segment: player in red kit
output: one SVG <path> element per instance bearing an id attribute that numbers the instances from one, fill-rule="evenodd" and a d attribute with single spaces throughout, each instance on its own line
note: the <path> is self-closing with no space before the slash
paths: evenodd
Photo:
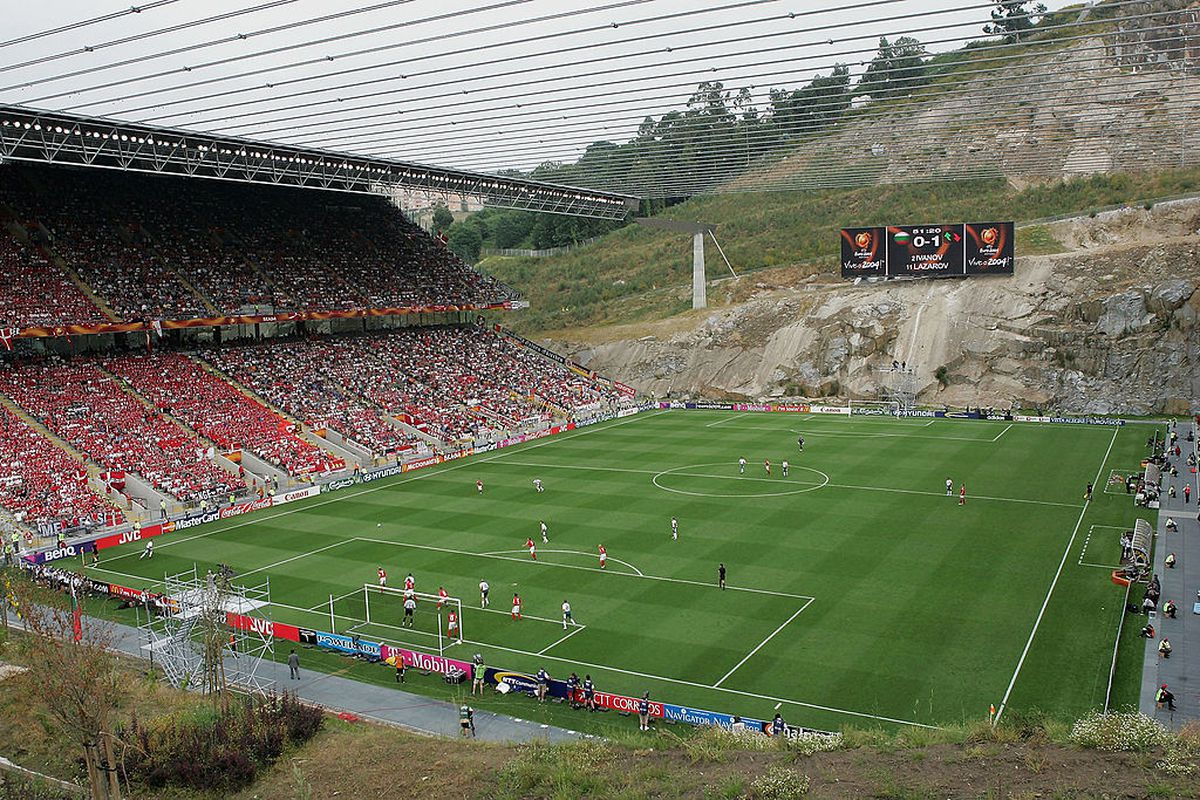
<path id="1" fill-rule="evenodd" d="M 484 485 L 481 480 L 477 480 L 476 483 L 477 493 L 482 495 L 484 491 Z"/>
<path id="2" fill-rule="evenodd" d="M 378 584 L 382 587 L 386 587 L 387 583 L 387 574 L 385 570 L 381 567 L 377 568 Z"/>
<path id="3" fill-rule="evenodd" d="M 512 620 L 521 620 L 521 599 L 518 593 L 514 593 L 512 604 Z"/>
<path id="4" fill-rule="evenodd" d="M 765 460 L 764 465 L 767 476 L 771 476 L 771 464 L 769 460 Z"/>
<path id="5" fill-rule="evenodd" d="M 965 505 L 966 499 L 966 493 L 965 484 L 960 485 L 959 502 L 959 506 Z"/>
<path id="6" fill-rule="evenodd" d="M 598 547 L 599 560 L 600 568 L 603 569 L 606 567 L 607 556 L 607 552 L 605 547 L 601 544 Z"/>
<path id="7" fill-rule="evenodd" d="M 526 546 L 529 551 L 530 555 L 533 560 L 536 560 L 536 546 L 532 539 L 533 538 L 528 538 L 525 546 Z"/>
<path id="8" fill-rule="evenodd" d="M 457 613 L 449 610 L 447 618 L 447 635 L 451 638 L 456 638 L 458 635 L 458 630 L 459 626 Z"/>
<path id="9" fill-rule="evenodd" d="M 415 580 L 412 574 L 410 572 L 405 579 L 405 584 L 404 588 L 407 590 L 415 590 Z"/>
<path id="10" fill-rule="evenodd" d="M 448 594 L 444 588 L 445 587 L 439 587 L 438 594 L 438 598 L 437 608 L 441 609 L 445 602 L 448 597 Z"/>

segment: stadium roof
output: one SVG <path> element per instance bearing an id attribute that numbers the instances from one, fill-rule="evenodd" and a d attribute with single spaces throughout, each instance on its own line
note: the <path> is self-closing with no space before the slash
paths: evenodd
<path id="1" fill-rule="evenodd" d="M 1189 164 L 1200 107 L 1200 12 L 1190 0 L 1104 0 L 1082 4 L 1053 0 L 1044 15 L 1035 2 L 984 0 L 526 0 L 290 0 L 151 0 L 121 8 L 120 0 L 55 0 L 12 15 L 0 40 L 0 104 L 84 115 L 115 125 L 156 126 L 241 142 L 296 154 L 351 154 L 365 166 L 360 181 L 379 165 L 449 165 L 440 177 L 458 183 L 517 173 L 607 194 L 653 198 L 716 192 L 865 185 L 879 182 L 1022 175 L 1036 177 Z M 519 190 L 481 197 L 499 206 L 522 201 L 530 183 L 511 182 Z M 904 46 L 885 59 L 880 37 Z M 913 57 L 921 74 L 912 82 Z"/>
<path id="2" fill-rule="evenodd" d="M 51 163 L 361 193 L 376 193 L 399 189 L 419 189 L 432 194 L 475 198 L 487 205 L 619 220 L 638 205 L 634 197 L 541 182 L 341 153 L 73 115 L 0 105 L 0 159 Z"/>

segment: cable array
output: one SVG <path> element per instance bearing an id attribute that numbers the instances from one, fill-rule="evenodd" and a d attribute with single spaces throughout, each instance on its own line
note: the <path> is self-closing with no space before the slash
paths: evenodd
<path id="1" fill-rule="evenodd" d="M 348 153 L 487 172 L 535 171 L 553 181 L 650 197 L 716 192 L 853 186 L 866 183 L 1012 175 L 1058 175 L 1192 163 L 1200 105 L 1200 10 L 1156 11 L 1142 0 L 1120 0 L 1050 12 L 1020 38 L 983 35 L 994 2 L 979 0 L 936 9 L 912 0 L 848 0 L 818 10 L 787 0 L 727 0 L 685 9 L 652 0 L 616 0 L 585 7 L 564 7 L 549 0 L 512 0 L 430 9 L 414 0 L 393 0 L 306 16 L 306 0 L 266 0 L 234 10 L 139 30 L 130 17 L 178 0 L 161 1 L 0 42 L 0 101 Z M 879 35 L 917 38 L 926 51 L 923 81 L 906 83 L 912 64 L 872 69 L 873 78 L 895 83 L 886 95 L 849 101 L 854 91 L 811 95 L 795 112 L 787 112 L 787 95 L 839 67 L 856 83 L 873 60 Z M 82 48 L 67 45 L 100 21 L 132 30 Z M 712 95 L 694 95 L 701 80 L 721 83 L 725 108 L 702 108 Z M 3 61 L 7 48 L 36 40 L 44 55 Z"/>

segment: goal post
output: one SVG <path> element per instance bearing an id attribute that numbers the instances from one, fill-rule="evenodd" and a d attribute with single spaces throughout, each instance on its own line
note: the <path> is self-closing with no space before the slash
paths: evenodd
<path id="1" fill-rule="evenodd" d="M 364 622 L 391 630 L 410 629 L 415 633 L 436 638 L 439 656 L 447 648 L 463 642 L 463 620 L 461 599 L 456 597 L 442 597 L 436 594 L 406 590 L 402 588 L 365 583 L 363 587 Z M 417 603 L 409 625 L 405 626 L 405 601 L 410 595 Z"/>
<path id="2" fill-rule="evenodd" d="M 850 419 L 872 416 L 896 419 L 904 414 L 900 403 L 892 400 L 850 400 L 848 404 L 850 411 Z"/>

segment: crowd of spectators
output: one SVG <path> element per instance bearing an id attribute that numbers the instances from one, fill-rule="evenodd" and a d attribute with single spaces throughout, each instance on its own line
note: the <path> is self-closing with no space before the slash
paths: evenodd
<path id="1" fill-rule="evenodd" d="M 379 335 L 312 339 L 208 350 L 201 355 L 221 370 L 243 382 L 262 397 L 315 427 L 328 427 L 378 453 L 394 452 L 417 443 L 383 418 L 387 415 L 403 418 L 443 442 L 486 437 L 500 430 L 551 418 L 547 401 L 571 416 L 617 400 L 615 394 L 501 336 L 481 328 L 441 327 L 409 329 Z"/>
<path id="2" fill-rule="evenodd" d="M 0 390 L 48 428 L 105 470 L 137 473 L 158 490 L 185 503 L 222 499 L 246 490 L 245 482 L 214 464 L 207 446 L 192 434 L 148 407 L 123 389 L 94 362 L 86 360 L 67 362 L 55 357 L 0 366 Z"/>
<path id="3" fill-rule="evenodd" d="M 131 173 L 10 165 L 0 168 L 0 201 L 18 218 L 48 232 L 46 244 L 123 320 L 178 319 L 287 311 L 345 311 L 357 309 L 500 304 L 516 297 L 510 289 L 470 268 L 381 197 L 337 194 L 284 187 L 236 184 Z M 95 308 L 88 317 L 66 306 L 50 312 L 62 323 L 97 321 Z M 11 255 L 22 271 L 35 271 L 35 252 Z"/>
<path id="4" fill-rule="evenodd" d="M 364 386 L 380 377 L 370 371 L 371 364 L 356 361 L 327 340 L 304 340 L 208 350 L 199 354 L 221 371 L 237 380 L 267 401 L 317 430 L 330 429 L 364 447 L 377 457 L 393 457 L 422 446 L 422 440 L 406 432 L 387 418 L 386 412 L 366 399 L 361 392 Z"/>
<path id="5" fill-rule="evenodd" d="M 0 407 L 0 505 L 11 512 L 18 520 L 34 526 L 43 523 L 61 523 L 68 528 L 88 524 L 108 524 L 119 519 L 119 511 L 89 488 L 85 468 L 6 408 Z"/>
<path id="6" fill-rule="evenodd" d="M 296 435 L 292 424 L 273 411 L 243 394 L 227 381 L 208 372 L 186 356 L 175 353 L 125 355 L 103 359 L 105 369 L 126 381 L 139 394 L 155 405 L 158 410 L 182 421 L 198 434 L 228 451 L 244 449 L 292 476 L 316 476 L 343 469 L 346 463 Z"/>
<path id="7" fill-rule="evenodd" d="M 55 326 L 71 323 L 96 323 L 109 321 L 93 302 L 35 247 L 19 244 L 0 227 L 0 287 L 0 327 L 17 327 Z"/>

